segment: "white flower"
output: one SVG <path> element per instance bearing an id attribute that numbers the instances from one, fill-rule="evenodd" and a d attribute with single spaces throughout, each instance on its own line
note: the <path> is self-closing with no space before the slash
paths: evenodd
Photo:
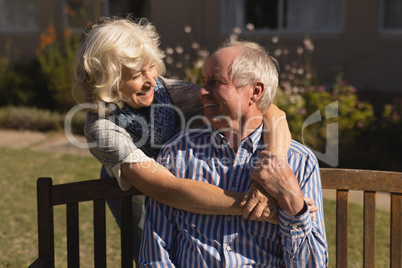
<path id="1" fill-rule="evenodd" d="M 271 43 L 277 44 L 279 41 L 279 37 L 278 36 L 274 36 L 275 37 L 272 37 L 271 41 L 273 42 Z"/>
<path id="2" fill-rule="evenodd" d="M 166 53 L 166 54 L 171 55 L 175 52 L 174 51 L 173 48 L 169 47 L 168 47 L 165 49 Z"/>
<path id="3" fill-rule="evenodd" d="M 173 63 L 173 59 L 169 56 L 168 57 L 167 56 L 165 60 L 167 64 L 172 64 Z"/>
<path id="4" fill-rule="evenodd" d="M 175 49 L 178 54 L 182 54 L 184 50 L 181 46 L 177 45 Z"/>
<path id="5" fill-rule="evenodd" d="M 238 39 L 238 35 L 234 34 L 232 34 L 229 36 L 230 40 L 235 41 L 239 40 Z"/>
<path id="6" fill-rule="evenodd" d="M 204 64 L 204 60 L 200 59 L 197 59 L 197 60 L 194 65 L 195 68 L 202 68 Z"/>
<path id="7" fill-rule="evenodd" d="M 282 53 L 282 49 L 278 49 L 280 48 L 276 49 L 274 52 L 274 56 L 276 57 L 279 57 Z"/>
<path id="8" fill-rule="evenodd" d="M 200 46 L 199 43 L 195 42 L 194 41 L 191 45 L 192 48 L 195 49 L 199 49 Z"/>
<path id="9" fill-rule="evenodd" d="M 209 51 L 205 49 L 201 49 L 198 51 L 198 55 L 203 58 L 207 58 L 209 55 Z"/>
<path id="10" fill-rule="evenodd" d="M 305 48 L 310 51 L 313 51 L 315 47 L 310 38 L 305 38 L 303 41 Z"/>
<path id="11" fill-rule="evenodd" d="M 233 33 L 238 35 L 239 33 L 240 35 L 241 31 L 240 27 L 237 27 L 237 26 L 233 28 Z"/>
<path id="12" fill-rule="evenodd" d="M 191 33 L 192 29 L 190 26 L 186 25 L 184 29 L 185 32 L 187 33 Z"/>
<path id="13" fill-rule="evenodd" d="M 283 53 L 284 55 L 288 55 L 289 54 L 289 50 L 285 48 L 284 50 L 283 48 Z"/>
<path id="14" fill-rule="evenodd" d="M 252 31 L 256 28 L 255 27 L 252 23 L 247 23 L 245 27 L 246 27 L 247 30 Z"/>
<path id="15" fill-rule="evenodd" d="M 297 50 L 297 54 L 299 54 L 299 55 L 303 53 L 304 51 L 305 50 L 301 47 L 298 47 Z"/>
<path id="16" fill-rule="evenodd" d="M 299 75 L 303 74 L 304 73 L 304 69 L 302 68 L 298 68 L 298 71 L 297 71 Z"/>
<path id="17" fill-rule="evenodd" d="M 177 68 L 180 69 L 183 67 L 183 63 L 179 62 L 177 62 L 176 65 Z"/>

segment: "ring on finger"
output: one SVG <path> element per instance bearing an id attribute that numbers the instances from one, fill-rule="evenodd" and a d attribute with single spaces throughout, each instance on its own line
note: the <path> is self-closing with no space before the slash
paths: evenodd
<path id="1" fill-rule="evenodd" d="M 269 208 L 265 208 L 264 211 L 269 214 L 270 212 Z"/>

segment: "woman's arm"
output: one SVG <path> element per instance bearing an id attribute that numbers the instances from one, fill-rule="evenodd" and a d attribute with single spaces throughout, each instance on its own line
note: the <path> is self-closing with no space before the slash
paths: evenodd
<path id="1" fill-rule="evenodd" d="M 199 214 L 224 215 L 241 215 L 243 210 L 240 203 L 244 194 L 225 190 L 208 183 L 187 179 L 181 179 L 176 177 L 165 168 L 155 161 L 146 161 L 148 162 L 126 163 L 121 166 L 121 173 L 122 177 L 143 193 L 156 201 L 163 203 L 175 208 L 180 209 Z"/>
<path id="2" fill-rule="evenodd" d="M 88 114 L 85 134 L 90 147 L 91 153 L 114 174 L 122 189 L 127 189 L 131 186 L 136 187 L 145 194 L 158 201 L 177 208 L 196 213 L 211 214 L 242 215 L 242 209 L 240 203 L 244 194 L 235 192 L 225 191 L 215 186 L 202 182 L 176 178 L 166 169 L 150 158 L 146 156 L 142 150 L 136 147 L 127 131 L 108 120 L 99 118 L 96 114 Z M 257 195 L 250 199 L 256 203 L 260 203 L 252 198 L 261 198 L 262 201 L 265 197 Z M 263 201 L 257 206 L 261 209 Z M 262 217 L 269 216 L 265 213 Z"/>
<path id="3" fill-rule="evenodd" d="M 277 154 L 281 156 L 286 157 L 290 145 L 291 139 L 291 135 L 286 118 L 286 114 L 275 105 L 271 103 L 271 105 L 264 115 L 264 144 L 268 144 L 268 151 Z"/>

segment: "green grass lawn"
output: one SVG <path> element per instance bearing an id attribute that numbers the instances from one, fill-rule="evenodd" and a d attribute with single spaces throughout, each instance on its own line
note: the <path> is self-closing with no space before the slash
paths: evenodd
<path id="1" fill-rule="evenodd" d="M 0 148 L 0 168 L 2 177 L 0 184 L 0 267 L 26 267 L 37 258 L 37 223 L 36 192 L 36 179 L 41 176 L 52 177 L 55 184 L 84 180 L 94 179 L 99 177 L 100 164 L 92 157 L 78 156 L 23 150 Z M 363 235 L 362 220 L 363 211 L 361 206 L 351 204 L 350 209 L 349 232 L 349 267 L 362 267 L 362 239 Z M 92 203 L 84 203 L 80 208 L 81 267 L 94 267 L 93 258 Z M 376 267 L 389 267 L 389 213 L 378 209 L 377 217 L 376 262 Z M 55 225 L 56 267 L 66 267 L 65 208 L 60 206 L 55 208 Z M 107 241 L 108 263 L 110 267 L 116 267 L 120 265 L 120 237 L 119 230 L 111 214 L 108 209 L 107 216 Z M 325 219 L 330 258 L 330 267 L 335 267 L 335 202 L 331 200 L 324 200 Z"/>

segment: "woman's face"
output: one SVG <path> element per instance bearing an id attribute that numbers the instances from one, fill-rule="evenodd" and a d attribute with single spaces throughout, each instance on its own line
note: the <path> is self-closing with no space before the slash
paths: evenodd
<path id="1" fill-rule="evenodd" d="M 146 65 L 143 69 L 139 70 L 134 70 L 123 66 L 122 73 L 122 83 L 120 86 L 120 90 L 124 97 L 124 101 L 132 108 L 137 109 L 150 106 L 152 104 L 154 97 L 154 86 L 156 86 L 157 71 L 153 62 L 152 64 Z"/>

